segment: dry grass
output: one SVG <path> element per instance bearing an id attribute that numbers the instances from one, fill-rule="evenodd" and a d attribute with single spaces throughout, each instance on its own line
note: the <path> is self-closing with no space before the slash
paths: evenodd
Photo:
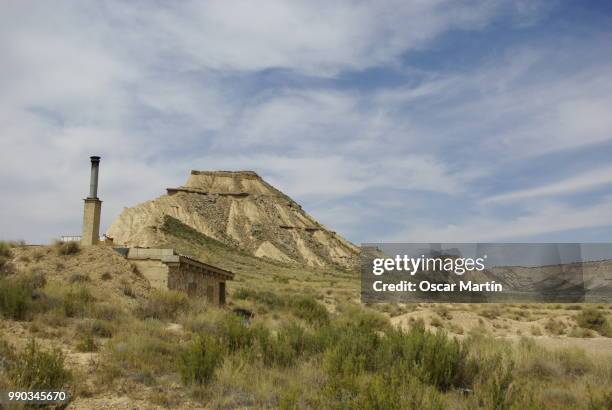
<path id="1" fill-rule="evenodd" d="M 612 337 L 612 324 L 602 309 L 589 308 L 579 312 L 575 319 L 578 325 L 583 328 L 593 330 L 606 337 Z"/>
<path id="2" fill-rule="evenodd" d="M 565 335 L 567 326 L 564 322 L 560 320 L 556 320 L 552 318 L 549 318 L 545 324 L 544 327 L 550 334 L 558 336 L 561 335 Z"/>
<path id="3" fill-rule="evenodd" d="M 58 241 L 53 244 L 58 255 L 74 255 L 80 252 L 81 248 L 79 243 L 74 241 L 66 242 L 62 242 Z"/>
<path id="4" fill-rule="evenodd" d="M 11 388 L 16 389 L 32 390 L 45 389 L 53 389 L 57 390 L 67 387 L 71 379 L 71 372 L 65 368 L 64 361 L 64 354 L 58 349 L 48 350 L 41 348 L 40 344 L 34 339 L 30 339 L 26 346 L 21 351 L 17 351 L 11 346 L 5 342 L 0 341 L 0 358 L 6 373 L 5 383 Z"/>
<path id="5" fill-rule="evenodd" d="M 52 247 L 34 249 L 11 249 L 14 258 L 25 256 L 17 263 L 21 272 L 6 279 L 37 283 L 27 295 L 28 310 L 22 321 L 4 320 L 0 331 L 16 346 L 15 353 L 23 352 L 30 336 L 34 333 L 47 353 L 60 346 L 65 350 L 64 367 L 80 377 L 70 382 L 78 400 L 110 400 L 122 396 L 134 407 L 199 407 L 203 401 L 211 408 L 396 408 L 400 406 L 416 408 L 605 408 L 612 403 L 609 387 L 612 383 L 611 352 L 596 358 L 578 348 L 545 349 L 539 340 L 599 341 L 610 311 L 606 307 L 592 311 L 581 305 L 512 305 L 374 305 L 370 308 L 358 306 L 358 280 L 346 274 L 312 270 L 305 271 L 266 261 L 254 263 L 245 255 L 235 283 L 231 283 L 227 309 L 216 309 L 173 292 L 152 291 L 123 259 L 112 260 L 113 254 L 86 248 L 72 255 L 59 255 Z M 514 343 L 499 336 L 516 333 L 535 335 L 538 342 L 525 337 Z M 254 318 L 237 317 L 230 312 L 237 307 L 255 312 Z M 402 331 L 395 330 L 389 318 L 398 324 L 406 322 Z M 0 371 L 0 387 L 8 381 Z M 133 296 L 125 294 L 126 285 L 133 289 Z M 300 281 L 301 275 L 309 278 L 307 285 Z M 430 317 L 435 328 L 428 332 Z M 0 342 L 0 366 L 4 353 Z M 458 335 L 456 341 L 444 332 Z"/>

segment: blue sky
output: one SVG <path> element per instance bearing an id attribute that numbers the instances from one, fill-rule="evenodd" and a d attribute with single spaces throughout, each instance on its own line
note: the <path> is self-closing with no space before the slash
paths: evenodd
<path id="1" fill-rule="evenodd" d="M 166 187 L 182 185 L 190 169 L 252 169 L 302 204 L 314 217 L 354 242 L 558 241 L 563 242 L 612 241 L 612 5 L 605 1 L 432 1 L 328 2 L 307 1 L 115 2 L 3 2 L 0 9 L 0 237 L 41 243 L 59 235 L 79 233 L 83 199 L 88 190 L 88 155 L 102 155 L 100 188 L 104 228 L 125 208 L 163 194 Z"/>

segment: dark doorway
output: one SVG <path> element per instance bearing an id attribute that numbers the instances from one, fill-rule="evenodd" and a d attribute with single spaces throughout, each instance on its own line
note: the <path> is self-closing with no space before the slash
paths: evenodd
<path id="1" fill-rule="evenodd" d="M 220 305 L 224 305 L 225 303 L 225 297 L 226 291 L 225 286 L 225 282 L 220 282 L 219 285 L 219 303 Z"/>

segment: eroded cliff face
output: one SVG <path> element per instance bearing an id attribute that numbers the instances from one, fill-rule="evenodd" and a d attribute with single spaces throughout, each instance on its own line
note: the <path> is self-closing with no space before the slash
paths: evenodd
<path id="1" fill-rule="evenodd" d="M 328 230 L 305 212 L 296 202 L 266 182 L 253 171 L 192 171 L 185 185 L 177 188 L 168 188 L 168 194 L 124 210 L 108 229 L 107 234 L 119 245 L 151 247 L 165 242 L 160 227 L 166 214 L 202 233 L 229 245 L 235 246 L 256 256 L 313 266 L 326 266 L 337 265 L 347 268 L 357 268 L 359 248 L 334 232 Z"/>

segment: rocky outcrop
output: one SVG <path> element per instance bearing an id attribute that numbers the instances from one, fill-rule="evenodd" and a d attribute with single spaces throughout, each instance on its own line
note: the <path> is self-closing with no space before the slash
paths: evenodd
<path id="1" fill-rule="evenodd" d="M 358 248 L 334 232 L 327 229 L 304 211 L 299 204 L 266 182 L 253 171 L 192 171 L 185 185 L 180 187 L 167 189 L 167 194 L 155 199 L 124 210 L 107 231 L 107 235 L 113 238 L 115 243 L 120 245 L 149 247 L 158 246 L 163 240 L 159 229 L 165 216 L 170 216 L 190 227 L 225 244 L 237 247 L 255 256 L 314 266 L 339 266 L 354 269 L 358 264 Z"/>

